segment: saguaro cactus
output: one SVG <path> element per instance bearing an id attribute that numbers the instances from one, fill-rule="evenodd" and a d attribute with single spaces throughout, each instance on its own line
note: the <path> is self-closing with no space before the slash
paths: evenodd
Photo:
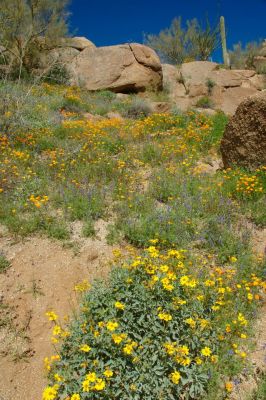
<path id="1" fill-rule="evenodd" d="M 230 62 L 229 55 L 227 51 L 226 38 L 225 25 L 225 21 L 223 16 L 221 16 L 220 19 L 220 26 L 221 40 L 222 44 L 223 58 L 224 64 L 228 67 L 230 66 Z"/>

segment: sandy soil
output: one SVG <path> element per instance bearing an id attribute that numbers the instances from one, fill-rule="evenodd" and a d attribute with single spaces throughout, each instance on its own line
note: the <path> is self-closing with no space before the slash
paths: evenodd
<path id="1" fill-rule="evenodd" d="M 77 254 L 75 248 L 63 248 L 62 243 L 45 238 L 35 237 L 28 238 L 22 242 L 15 242 L 8 235 L 4 234 L 0 238 L 0 249 L 13 264 L 6 274 L 0 274 L 0 391 L 0 400 L 36 400 L 41 399 L 42 390 L 46 383 L 43 362 L 44 357 L 54 354 L 54 350 L 50 340 L 52 326 L 45 315 L 45 311 L 54 310 L 62 319 L 73 312 L 77 303 L 77 296 L 73 285 L 85 279 L 91 281 L 95 278 L 104 277 L 108 274 L 109 266 L 108 260 L 112 259 L 112 247 L 107 244 L 105 239 L 106 223 L 99 221 L 96 227 L 98 231 L 98 239 L 80 239 L 80 227 L 78 223 L 73 226 L 73 239 L 77 241 L 80 248 Z"/>

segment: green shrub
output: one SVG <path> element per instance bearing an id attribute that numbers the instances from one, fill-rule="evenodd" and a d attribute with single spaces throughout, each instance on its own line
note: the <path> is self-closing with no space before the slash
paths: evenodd
<path id="1" fill-rule="evenodd" d="M 134 97 L 136 98 L 133 98 L 132 102 L 129 106 L 124 116 L 125 116 L 129 118 L 138 119 L 138 118 L 147 117 L 151 112 L 151 108 L 147 102 L 145 100 L 138 97 Z"/>
<path id="2" fill-rule="evenodd" d="M 63 339 L 59 359 L 52 363 L 46 362 L 51 384 L 44 392 L 44 400 L 48 399 L 49 392 L 53 390 L 59 400 L 68 397 L 75 399 L 117 399 L 121 400 L 178 399 L 202 399 L 205 394 L 210 378 L 217 373 L 230 375 L 243 367 L 245 340 L 239 337 L 248 333 L 248 322 L 255 308 L 255 298 L 263 284 L 260 278 L 250 274 L 245 278 L 250 288 L 248 296 L 244 286 L 238 285 L 242 278 L 232 266 L 209 268 L 207 259 L 200 258 L 192 258 L 186 250 L 170 250 L 163 252 L 151 244 L 145 254 L 138 255 L 114 269 L 107 283 L 97 281 L 89 292 L 84 295 L 80 313 L 67 330 L 56 324 L 54 331 L 54 340 Z M 238 351 L 232 351 L 226 360 L 222 358 L 232 347 L 232 341 L 237 347 Z M 47 316 L 56 322 L 57 317 L 52 311 Z"/>
<path id="3" fill-rule="evenodd" d="M 216 85 L 214 81 L 210 79 L 208 79 L 206 80 L 206 84 L 208 91 L 208 92 L 209 97 L 212 93 L 213 89 L 215 86 Z"/>
<path id="4" fill-rule="evenodd" d="M 210 108 L 212 107 L 212 103 L 211 99 L 207 96 L 205 96 L 201 97 L 198 101 L 197 100 L 196 107 L 203 108 Z"/>
<path id="5" fill-rule="evenodd" d="M 58 84 L 65 85 L 69 84 L 70 79 L 70 75 L 67 69 L 64 65 L 58 63 L 58 64 L 53 65 L 46 74 L 43 79 L 44 82 L 47 82 L 51 84 Z"/>

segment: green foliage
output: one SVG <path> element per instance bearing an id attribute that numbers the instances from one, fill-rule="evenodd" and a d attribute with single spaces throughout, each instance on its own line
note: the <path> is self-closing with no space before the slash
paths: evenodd
<path id="1" fill-rule="evenodd" d="M 205 147 L 206 145 L 206 149 L 208 149 L 213 146 L 218 145 L 219 145 L 219 143 L 222 138 L 223 133 L 227 123 L 228 123 L 228 119 L 224 113 L 222 112 L 217 112 L 212 119 L 213 124 L 212 127 L 211 134 L 207 136 L 204 140 L 203 146 Z"/>
<path id="2" fill-rule="evenodd" d="M 242 363 L 241 353 L 232 351 L 232 341 L 238 345 L 241 350 L 245 345 L 239 336 L 248 332 L 248 322 L 256 306 L 247 299 L 246 290 L 239 285 L 246 267 L 239 272 L 229 264 L 226 269 L 218 267 L 212 269 L 208 267 L 209 260 L 201 257 L 194 258 L 185 250 L 170 249 L 166 251 L 159 251 L 158 240 L 151 240 L 150 245 L 145 253 L 136 253 L 126 261 L 122 260 L 121 265 L 115 266 L 107 283 L 97 281 L 89 291 L 84 294 L 78 317 L 72 323 L 68 329 L 60 327 L 55 339 L 64 338 L 60 351 L 60 359 L 46 366 L 50 369 L 49 375 L 51 386 L 47 387 L 44 392 L 54 389 L 59 400 L 79 394 L 88 399 L 99 399 L 110 398 L 123 400 L 144 399 L 204 399 L 210 378 L 216 375 L 221 387 L 219 376 L 225 364 L 230 377 L 237 372 Z M 246 278 L 251 288 L 250 296 L 256 296 L 263 281 L 247 272 Z M 232 331 L 231 335 L 224 335 L 229 326 Z M 223 389 L 217 391 L 222 399 Z M 256 288 L 252 284 L 253 280 L 257 282 Z M 59 376 L 60 380 L 54 380 Z"/>
<path id="3" fill-rule="evenodd" d="M 95 236 L 94 222 L 92 219 L 87 219 L 84 223 L 82 231 L 84 237 L 88 237 Z"/>
<path id="4" fill-rule="evenodd" d="M 212 103 L 211 99 L 207 96 L 204 96 L 202 97 L 197 101 L 196 106 L 202 108 L 210 108 L 212 107 Z"/>
<path id="5" fill-rule="evenodd" d="M 169 28 L 163 30 L 157 35 L 147 35 L 145 39 L 147 44 L 155 50 L 165 62 L 169 62 L 173 64 L 180 64 L 186 61 L 201 60 L 207 60 L 218 46 L 219 42 L 218 27 L 211 28 L 208 19 L 206 22 L 206 26 L 200 25 L 196 18 L 186 22 L 186 28 L 183 27 L 181 17 L 180 17 L 173 20 Z"/>
<path id="6" fill-rule="evenodd" d="M 57 84 L 66 85 L 69 83 L 70 79 L 70 75 L 67 69 L 64 65 L 58 63 L 54 65 L 53 65 L 46 74 L 43 80 L 46 82 L 53 84 Z"/>
<path id="7" fill-rule="evenodd" d="M 208 90 L 208 95 L 210 96 L 212 93 L 213 89 L 215 86 L 216 85 L 214 81 L 208 78 L 206 81 L 206 85 Z"/>
<path id="8" fill-rule="evenodd" d="M 5 272 L 10 268 L 11 264 L 5 256 L 4 254 L 0 253 L 0 274 Z"/>
<path id="9" fill-rule="evenodd" d="M 0 19 L 0 42 L 4 49 L 10 59 L 10 67 L 11 71 L 15 68 L 18 73 L 18 79 L 22 78 L 22 74 L 23 68 L 30 72 L 35 66 L 36 55 L 45 48 L 53 48 L 56 44 L 59 38 L 62 38 L 67 32 L 67 15 L 66 8 L 69 0 L 41 0 L 37 1 L 31 0 L 1 0 Z"/>

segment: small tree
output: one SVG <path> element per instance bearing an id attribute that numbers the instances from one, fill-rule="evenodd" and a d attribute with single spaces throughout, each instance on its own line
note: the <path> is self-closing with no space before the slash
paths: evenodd
<path id="1" fill-rule="evenodd" d="M 20 78 L 24 67 L 29 70 L 34 62 L 36 54 L 43 48 L 53 48 L 61 37 L 65 36 L 67 32 L 67 20 L 68 14 L 66 10 L 68 4 L 68 0 L 0 0 L 1 5 L 0 10 L 0 45 L 3 46 L 12 66 L 18 67 L 18 78 Z"/>
<path id="2" fill-rule="evenodd" d="M 164 29 L 157 35 L 152 35 L 150 34 L 145 37 L 145 42 L 156 51 L 164 61 L 174 64 L 180 64 L 187 60 L 207 60 L 220 43 L 219 34 L 219 27 L 212 28 L 207 20 L 205 27 L 201 26 L 197 20 L 197 19 L 188 20 L 186 23 L 186 28 L 182 28 L 182 21 L 181 16 L 173 20 L 169 28 Z"/>
<path id="3" fill-rule="evenodd" d="M 192 39 L 193 46 L 195 46 L 196 52 L 196 58 L 202 61 L 208 60 L 214 50 L 220 46 L 219 28 L 218 24 L 216 27 L 212 28 L 208 20 L 206 22 L 206 27 L 204 27 L 197 25 L 194 33 L 194 37 Z"/>

